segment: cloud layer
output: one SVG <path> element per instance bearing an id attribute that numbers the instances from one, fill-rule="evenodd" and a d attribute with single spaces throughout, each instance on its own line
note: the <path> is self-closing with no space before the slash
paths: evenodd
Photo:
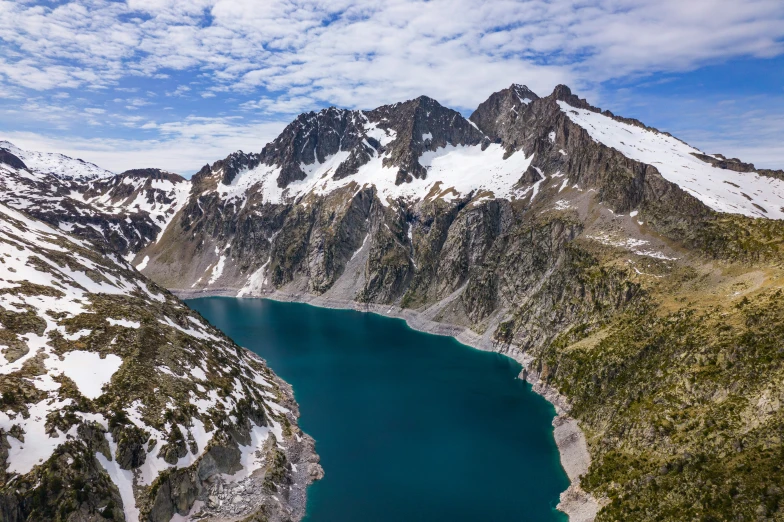
<path id="1" fill-rule="evenodd" d="M 97 128 L 108 125 L 112 139 L 167 142 L 180 137 L 170 129 L 204 125 L 205 135 L 212 121 L 197 120 L 241 116 L 231 124 L 236 131 L 254 132 L 267 121 L 283 121 L 281 116 L 327 105 L 367 108 L 427 93 L 445 104 L 464 110 L 474 107 L 491 92 L 515 82 L 527 83 L 534 91 L 547 93 L 558 83 L 567 83 L 585 94 L 598 93 L 603 82 L 661 72 L 683 71 L 737 57 L 772 57 L 784 53 L 784 4 L 779 0 L 593 0 L 493 0 L 328 0 L 129 0 L 125 2 L 94 0 L 38 3 L 0 0 L 0 98 L 25 100 L 34 118 L 51 121 L 23 131 L 52 136 L 52 129 L 74 132 L 76 121 L 93 128 L 92 133 L 82 132 L 80 137 L 100 138 Z M 192 105 L 185 107 L 171 101 L 188 99 Z M 150 136 L 133 133 L 133 129 L 154 133 Z"/>

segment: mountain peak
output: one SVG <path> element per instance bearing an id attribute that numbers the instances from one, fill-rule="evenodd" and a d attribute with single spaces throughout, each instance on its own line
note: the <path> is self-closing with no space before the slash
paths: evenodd
<path id="1" fill-rule="evenodd" d="M 421 96 L 412 100 L 392 105 L 385 105 L 367 113 L 368 119 L 380 128 L 394 134 L 395 138 L 389 142 L 383 162 L 385 167 L 394 165 L 398 167 L 395 183 L 397 185 L 417 179 L 427 178 L 427 169 L 419 163 L 419 158 L 427 151 L 432 151 L 448 145 L 475 145 L 480 143 L 484 137 L 481 132 L 462 116 L 459 112 L 444 106 L 434 99 L 427 96 Z"/>
<path id="2" fill-rule="evenodd" d="M 558 101 L 562 101 L 574 107 L 586 109 L 596 112 L 600 112 L 598 108 L 593 107 L 586 99 L 580 98 L 572 93 L 572 90 L 567 86 L 563 84 L 559 84 L 555 88 L 552 94 L 548 98 Z"/>
<path id="3" fill-rule="evenodd" d="M 564 101 L 568 98 L 572 96 L 573 94 L 571 90 L 568 86 L 563 84 L 558 84 L 554 89 L 552 94 L 556 99 Z"/>
<path id="4" fill-rule="evenodd" d="M 58 153 L 47 153 L 24 150 L 7 141 L 0 141 L 0 149 L 4 149 L 22 162 L 28 170 L 35 174 L 44 175 L 52 175 L 66 179 L 94 179 L 114 176 L 114 173 L 104 169 L 92 163 L 77 159 Z"/>
<path id="5" fill-rule="evenodd" d="M 509 90 L 518 96 L 523 103 L 530 103 L 530 101 L 538 100 L 540 97 L 525 85 L 521 84 L 512 84 L 509 88 Z"/>
<path id="6" fill-rule="evenodd" d="M 421 95 L 411 101 L 413 101 L 420 105 L 432 105 L 443 106 L 435 99 L 426 95 Z"/>
<path id="7" fill-rule="evenodd" d="M 507 88 L 494 93 L 484 102 L 479 105 L 469 118 L 484 134 L 492 139 L 500 138 L 498 131 L 502 127 L 511 125 L 529 104 L 541 98 L 526 86 L 521 84 L 513 84 Z"/>

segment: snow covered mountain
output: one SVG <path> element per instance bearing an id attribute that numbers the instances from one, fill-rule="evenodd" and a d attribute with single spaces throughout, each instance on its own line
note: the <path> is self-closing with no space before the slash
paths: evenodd
<path id="1" fill-rule="evenodd" d="M 486 108 L 481 108 L 471 117 L 491 133 L 492 139 L 481 132 L 474 122 L 426 97 L 366 112 L 329 109 L 300 116 L 257 156 L 252 155 L 240 166 L 228 170 L 221 164 L 198 173 L 199 178 L 211 175 L 221 177 L 215 188 L 222 199 L 242 203 L 254 189 L 260 191 L 262 203 L 280 204 L 293 201 L 307 194 L 323 195 L 351 184 L 361 187 L 375 187 L 382 203 L 400 198 L 454 197 L 476 191 L 488 191 L 495 197 L 523 199 L 534 189 L 518 183 L 535 156 L 519 153 L 514 137 L 505 140 L 502 135 L 514 130 L 518 114 L 539 97 L 523 86 L 514 85 L 508 90 L 511 101 L 495 121 L 481 121 Z M 676 184 L 716 211 L 779 219 L 783 218 L 784 182 L 769 171 L 755 172 L 752 164 L 746 172 L 732 168 L 721 155 L 708 155 L 665 133 L 605 113 L 581 103 L 575 107 L 560 99 L 557 104 L 570 120 L 586 130 L 595 141 L 619 151 L 629 158 L 656 167 L 667 180 Z M 558 137 L 554 128 L 547 136 L 553 144 Z M 765 196 L 756 203 L 752 195 Z M 494 98 L 487 103 L 500 103 Z"/>
<path id="2" fill-rule="evenodd" d="M 678 257 L 671 246 L 665 248 L 664 236 L 686 241 L 694 231 L 667 221 L 674 215 L 659 206 L 675 205 L 704 221 L 715 219 L 715 212 L 776 219 L 784 218 L 784 176 L 774 171 L 754 171 L 754 166 L 704 153 L 667 134 L 590 106 L 562 86 L 543 99 L 520 84 L 491 95 L 468 119 L 426 97 L 362 112 L 331 108 L 301 115 L 259 153 L 236 153 L 201 170 L 192 180 L 193 189 L 166 241 L 146 246 L 135 261 L 167 286 L 184 290 L 231 288 L 245 296 L 293 282 L 299 273 L 309 280 L 309 290 L 330 288 L 362 245 L 374 246 L 364 240 L 371 227 L 369 213 L 390 211 L 397 214 L 397 224 L 385 223 L 401 248 L 400 279 L 417 279 L 417 250 L 413 239 L 418 224 L 429 220 L 416 214 L 428 203 L 444 203 L 458 209 L 501 199 L 536 211 L 576 209 L 587 202 L 585 191 L 599 191 L 591 199 L 617 212 L 639 214 L 629 238 L 600 231 L 592 235 L 616 244 L 639 243 L 658 247 L 642 249 L 662 258 Z M 320 253 L 333 232 L 326 233 L 313 243 L 283 246 L 291 219 L 314 224 L 313 206 L 324 199 L 341 201 L 336 213 L 348 212 L 352 223 L 335 244 L 339 251 L 322 257 Z M 155 261 L 160 255 L 167 259 L 196 259 L 183 271 Z M 301 229 L 296 241 L 306 240 L 310 232 Z M 398 281 L 397 298 L 408 283 Z"/>
<path id="3" fill-rule="evenodd" d="M 111 177 L 115 174 L 94 164 L 80 159 L 74 159 L 58 153 L 48 153 L 22 150 L 8 141 L 0 141 L 0 149 L 18 158 L 31 173 L 41 176 L 46 175 L 53 175 L 60 178 L 78 180 L 91 180 L 101 178 Z"/>
<path id="4" fill-rule="evenodd" d="M 507 353 L 527 363 L 525 374 L 543 394 L 564 393 L 568 407 L 586 429 L 593 465 L 574 475 L 560 507 L 578 520 L 682 520 L 671 513 L 687 513 L 684 518 L 749 519 L 759 516 L 759 505 L 774 506 L 771 484 L 784 479 L 775 464 L 782 445 L 770 438 L 784 420 L 772 397 L 782 400 L 780 344 L 784 338 L 773 325 L 784 324 L 784 307 L 778 306 L 784 281 L 784 174 L 697 150 L 667 134 L 594 107 L 562 85 L 543 98 L 518 84 L 491 95 L 468 119 L 426 97 L 365 111 L 329 109 L 301 115 L 259 153 L 235 153 L 195 174 L 188 200 L 158 241 L 141 249 L 134 262 L 156 282 L 182 295 L 270 296 L 397 315 L 438 333 L 457 333 L 474 344 Z M 751 470 L 760 466 L 778 479 L 762 479 Z"/>
<path id="5" fill-rule="evenodd" d="M 560 191 L 580 185 L 573 182 L 574 161 L 559 144 L 570 138 L 556 130 L 557 120 L 546 133 L 537 119 L 552 118 L 556 106 L 576 126 L 586 131 L 593 141 L 622 154 L 625 158 L 656 168 L 657 172 L 711 209 L 720 212 L 777 219 L 784 218 L 784 175 L 781 171 L 759 170 L 738 160 L 703 153 L 668 134 L 594 108 L 560 85 L 551 96 L 542 99 L 523 85 L 514 85 L 489 97 L 468 119 L 426 97 L 362 112 L 331 108 L 301 115 L 259 153 L 238 152 L 201 170 L 191 181 L 154 168 L 114 174 L 95 165 L 58 154 L 24 151 L 8 142 L 0 142 L 1 200 L 13 208 L 24 209 L 41 219 L 84 236 L 106 240 L 123 255 L 141 265 L 147 255 L 135 256 L 141 249 L 160 250 L 154 246 L 181 210 L 214 195 L 218 206 L 239 217 L 246 205 L 285 205 L 350 189 L 373 189 L 377 201 L 384 206 L 401 199 L 411 202 L 438 199 L 453 202 L 467 197 L 534 202 L 542 189 L 556 185 Z M 555 201 L 552 208 L 568 206 L 568 198 Z M 198 285 L 215 278 L 204 276 Z"/>
<path id="6" fill-rule="evenodd" d="M 143 306 L 104 313 L 102 293 L 74 294 L 72 302 L 105 315 L 103 330 L 51 306 L 46 290 L 18 284 L 37 293 L 30 310 L 50 310 L 40 329 L 19 331 L 26 341 L 7 346 L 6 364 L 29 344 L 61 358 L 55 363 L 24 362 L 43 366 L 62 390 L 78 390 L 82 377 L 67 381 L 70 364 L 59 344 L 46 348 L 40 338 L 45 333 L 63 343 L 130 339 L 129 334 L 161 335 L 178 350 L 174 358 L 161 353 L 150 362 L 189 380 L 182 385 L 204 401 L 202 371 L 213 380 L 212 367 L 201 367 L 185 348 L 213 342 L 229 352 L 231 344 L 152 284 L 141 287 L 126 260 L 159 285 L 181 295 L 268 296 L 367 309 L 403 317 L 441 333 L 459 333 L 474 344 L 507 353 L 528 364 L 524 373 L 543 394 L 564 394 L 559 406 L 571 411 L 585 428 L 594 465 L 576 476 L 560 507 L 583 520 L 645 520 L 682 512 L 695 519 L 740 520 L 781 515 L 780 491 L 768 487 L 784 480 L 778 461 L 782 441 L 770 435 L 784 425 L 781 346 L 784 320 L 784 173 L 697 150 L 668 134 L 594 107 L 562 85 L 543 98 L 519 84 L 492 94 L 468 119 L 427 96 L 366 111 L 331 108 L 300 115 L 259 152 L 237 152 L 200 170 L 191 180 L 154 169 L 111 175 L 63 159 L 58 167 L 9 145 L 0 148 L 0 203 L 20 221 L 22 211 L 50 224 L 43 237 L 101 245 L 106 252 L 106 267 L 80 250 L 67 275 L 78 285 L 83 257 L 107 274 L 101 283 L 132 294 Z M 145 514 L 158 485 L 149 482 L 147 461 L 154 469 L 166 455 L 157 441 L 193 437 L 167 464 L 191 463 L 201 455 L 202 428 L 189 409 L 182 419 L 145 420 L 143 427 L 134 423 L 140 410 L 118 398 L 131 424 L 146 432 L 156 450 L 134 471 L 136 507 Z M 113 375 L 106 387 L 79 391 L 86 403 L 102 409 L 129 359 L 110 345 L 98 363 Z M 13 268 L 27 281 L 41 264 L 33 255 Z M 49 381 L 36 372 L 15 382 L 31 392 Z M 117 454 L 109 410 L 90 409 L 109 418 L 106 457 Z M 121 471 L 116 472 L 117 498 L 124 501 Z M 77 395 L 52 395 L 49 400 L 64 401 Z M 74 424 L 63 424 L 58 433 L 67 436 Z M 147 376 L 168 372 L 144 367 Z M 175 331 L 197 340 L 177 340 Z M 248 383 L 251 394 L 265 391 Z"/>
<path id="7" fill-rule="evenodd" d="M 0 201 L 13 208 L 20 209 L 63 230 L 73 231 L 83 237 L 105 241 L 116 251 L 132 258 L 135 252 L 157 240 L 186 201 L 191 184 L 181 176 L 156 169 L 130 170 L 117 175 L 88 163 L 61 155 L 24 151 L 7 142 L 0 142 Z"/>
<path id="8" fill-rule="evenodd" d="M 221 517 L 222 506 L 205 501 L 222 482 L 240 482 L 256 493 L 245 504 L 232 506 L 232 516 L 265 510 L 271 521 L 294 516 L 289 505 L 290 484 L 309 482 L 319 471 L 310 440 L 296 428 L 297 411 L 291 390 L 254 355 L 238 347 L 167 292 L 142 276 L 114 253 L 48 225 L 0 204 L 0 388 L 2 404 L 0 415 L 0 509 L 1 520 L 136 520 L 169 521 L 175 513 L 186 516 L 192 510 Z M 264 475 L 276 478 L 264 483 Z"/>

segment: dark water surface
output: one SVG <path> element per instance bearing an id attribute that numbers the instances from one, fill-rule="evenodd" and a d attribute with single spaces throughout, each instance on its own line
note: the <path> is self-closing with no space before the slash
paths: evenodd
<path id="1" fill-rule="evenodd" d="M 237 342 L 263 356 L 274 371 L 293 386 L 301 412 L 300 427 L 315 438 L 326 477 L 309 488 L 307 522 L 520 521 L 567 521 L 566 517 L 555 509 L 559 495 L 568 485 L 552 435 L 553 407 L 517 378 L 521 367 L 517 362 L 497 354 L 478 351 L 449 338 L 420 333 L 409 328 L 404 321 L 360 312 L 317 308 L 308 305 L 255 299 L 201 298 L 187 303 Z"/>

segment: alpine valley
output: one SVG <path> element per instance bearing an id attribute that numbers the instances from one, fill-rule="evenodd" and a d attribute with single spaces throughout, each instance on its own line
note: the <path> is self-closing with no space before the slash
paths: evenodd
<path id="1" fill-rule="evenodd" d="M 667 133 L 594 107 L 562 85 L 543 98 L 520 84 L 493 94 L 467 118 L 426 96 L 365 111 L 332 108 L 300 115 L 259 152 L 236 152 L 203 168 L 190 179 L 152 168 L 114 174 L 79 159 L 24 150 L 0 141 L 0 322 L 2 410 L 0 414 L 0 517 L 4 520 L 102 520 L 109 511 L 115 519 L 169 520 L 197 510 L 218 520 L 297 520 L 303 516 L 305 485 L 322 475 L 311 439 L 299 430 L 293 392 L 258 359 L 240 348 L 177 299 L 210 295 L 261 297 L 364 310 L 405 318 L 413 328 L 451 335 L 474 347 L 501 352 L 523 363 L 523 377 L 556 406 L 555 435 L 571 485 L 558 506 L 574 521 L 783 520 L 784 512 L 784 173 L 695 149 Z M 222 511 L 216 497 L 237 484 L 254 492 L 238 513 Z"/>

